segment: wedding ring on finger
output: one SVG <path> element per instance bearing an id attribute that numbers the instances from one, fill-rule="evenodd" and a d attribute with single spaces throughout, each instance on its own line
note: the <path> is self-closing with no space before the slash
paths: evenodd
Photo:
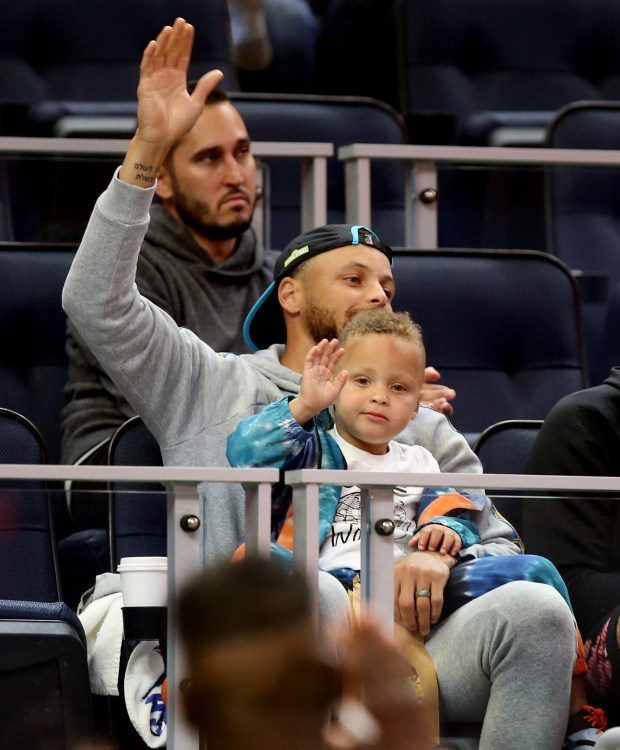
<path id="1" fill-rule="evenodd" d="M 428 589 L 420 589 L 415 592 L 415 597 L 416 599 L 420 597 L 425 598 L 430 598 L 431 596 L 431 591 Z"/>

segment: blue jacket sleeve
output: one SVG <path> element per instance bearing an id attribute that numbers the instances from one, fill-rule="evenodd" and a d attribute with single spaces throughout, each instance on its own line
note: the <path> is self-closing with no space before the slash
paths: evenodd
<path id="1" fill-rule="evenodd" d="M 292 415 L 288 404 L 291 397 L 286 397 L 268 405 L 259 413 L 241 421 L 228 438 L 227 445 L 227 457 L 232 467 L 273 467 L 285 470 L 314 467 L 318 465 L 319 447 L 319 438 L 314 430 L 307 430 L 298 423 Z"/>

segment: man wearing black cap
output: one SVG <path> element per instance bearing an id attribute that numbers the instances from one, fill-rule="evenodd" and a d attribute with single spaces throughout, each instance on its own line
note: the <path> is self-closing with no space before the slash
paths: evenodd
<path id="1" fill-rule="evenodd" d="M 256 346 L 270 347 L 248 355 L 218 354 L 190 331 L 179 328 L 171 318 L 139 294 L 134 284 L 136 261 L 147 226 L 156 177 L 169 149 L 200 115 L 205 98 L 221 77 L 219 70 L 205 74 L 190 96 L 185 86 L 194 29 L 180 18 L 148 45 L 143 57 L 138 95 L 138 128 L 120 170 L 98 201 L 66 282 L 62 300 L 69 317 L 122 393 L 157 438 L 166 464 L 180 466 L 226 466 L 226 439 L 239 422 L 285 394 L 298 394 L 304 356 L 317 337 L 330 336 L 357 310 L 390 305 L 394 292 L 389 250 L 368 228 L 349 226 L 327 226 L 301 236 L 288 245 L 277 262 L 276 279 L 249 317 L 245 333 Z M 510 750 L 517 747 L 556 750 L 561 744 L 567 719 L 575 648 L 575 626 L 561 596 L 545 585 L 536 595 L 524 592 L 516 599 L 507 592 L 487 611 L 482 597 L 466 605 L 440 625 L 434 639 L 440 689 L 452 718 L 475 720 L 486 716 L 480 748 Z M 208 484 L 203 491 L 205 551 L 208 560 L 231 556 L 244 534 L 243 488 Z M 427 447 L 444 471 L 480 472 L 480 465 L 464 439 L 438 411 L 421 407 L 417 417 L 397 439 Z M 321 597 L 326 619 L 346 615 L 349 600 L 337 579 L 323 573 Z"/>
<path id="2" fill-rule="evenodd" d="M 244 337 L 251 350 L 267 349 L 274 342 L 288 342 L 282 361 L 298 371 L 298 349 L 305 359 L 303 349 L 324 338 L 335 338 L 343 323 L 361 309 L 389 305 L 394 294 L 394 283 L 391 271 L 391 250 L 369 228 L 352 225 L 326 225 L 307 232 L 292 240 L 283 250 L 275 264 L 273 281 L 254 305 L 244 323 Z M 304 281 L 306 309 L 302 311 L 296 297 L 296 278 Z M 303 265 L 311 260 L 339 248 L 337 269 L 334 265 L 335 254 L 317 263 Z M 330 300 L 330 305 L 322 305 L 318 300 L 325 296 L 325 289 L 336 292 L 334 300 Z M 320 267 L 329 269 L 326 275 L 321 274 Z M 377 256 L 376 250 L 386 257 Z"/>

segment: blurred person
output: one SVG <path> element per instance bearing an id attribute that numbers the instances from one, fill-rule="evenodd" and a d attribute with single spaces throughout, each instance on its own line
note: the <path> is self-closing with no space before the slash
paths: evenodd
<path id="1" fill-rule="evenodd" d="M 232 45 L 232 57 L 236 67 L 241 91 L 301 94 L 312 93 L 312 88 L 315 64 L 315 50 L 320 31 L 320 22 L 308 0 L 228 0 Z"/>
<path id="2" fill-rule="evenodd" d="M 234 564 L 221 564 L 194 578 L 180 594 L 178 613 L 179 628 L 188 655 L 189 683 L 181 695 L 189 721 L 197 727 L 210 750 L 272 750 L 279 747 L 300 750 L 329 750 L 339 748 L 378 750 L 428 750 L 433 746 L 415 716 L 419 708 L 408 684 L 409 669 L 394 643 L 388 642 L 370 622 L 363 621 L 341 640 L 338 656 L 328 660 L 321 652 L 311 611 L 308 581 L 298 572 L 290 572 L 274 561 L 249 558 Z"/>

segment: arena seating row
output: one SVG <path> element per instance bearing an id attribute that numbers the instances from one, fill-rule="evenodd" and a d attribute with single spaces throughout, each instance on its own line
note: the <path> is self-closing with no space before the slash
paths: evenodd
<path id="1" fill-rule="evenodd" d="M 97 196 L 107 186 L 117 162 L 110 158 L 20 158 L 7 154 L 0 162 L 0 212 L 0 239 L 23 241 L 79 241 Z M 307 95 L 269 95 L 234 93 L 230 97 L 241 114 L 254 141 L 332 143 L 335 148 L 353 142 L 406 144 L 407 138 L 404 120 L 394 109 L 379 101 L 362 97 L 322 97 Z M 48 102 L 39 112 L 39 132 L 53 135 L 55 123 L 66 136 L 93 136 L 129 139 L 135 129 L 136 101 L 88 104 L 72 101 Z M 268 228 L 265 239 L 267 246 L 282 247 L 299 232 L 301 220 L 300 188 L 303 171 L 298 159 L 263 158 Z M 372 193 L 375 209 L 374 229 L 394 246 L 404 242 L 405 208 L 403 200 L 404 170 L 400 164 L 381 163 L 372 172 Z M 345 173 L 343 164 L 334 158 L 327 161 L 328 222 L 345 221 Z"/>
<path id="2" fill-rule="evenodd" d="M 8 8 L 0 29 L 0 102 L 32 105 L 46 100 L 67 99 L 82 101 L 135 101 L 140 57 L 149 40 L 156 37 L 163 26 L 170 23 L 178 16 L 183 16 L 194 23 L 197 29 L 190 75 L 197 75 L 205 70 L 217 67 L 224 72 L 227 87 L 236 88 L 236 81 L 230 57 L 227 0 L 210 0 L 206 3 L 195 0 L 154 0 L 142 1 L 108 0 L 104 3 L 80 3 L 73 0 L 60 0 L 51 4 L 45 0 L 24 0 Z"/>
<path id="3" fill-rule="evenodd" d="M 441 371 L 445 381 L 458 390 L 454 425 L 472 438 L 490 424 L 508 418 L 541 419 L 560 397 L 589 383 L 579 295 L 575 279 L 563 263 L 548 254 L 534 251 L 441 250 L 401 250 L 395 254 L 394 271 L 398 286 L 394 307 L 409 310 L 425 331 L 429 361 Z M 59 415 L 64 401 L 63 388 L 66 381 L 65 315 L 61 307 L 61 290 L 76 246 L 54 247 L 0 243 L 0 273 L 5 285 L 0 301 L 0 390 L 2 405 L 20 412 L 33 421 L 43 433 L 52 463 L 59 460 Z"/>

